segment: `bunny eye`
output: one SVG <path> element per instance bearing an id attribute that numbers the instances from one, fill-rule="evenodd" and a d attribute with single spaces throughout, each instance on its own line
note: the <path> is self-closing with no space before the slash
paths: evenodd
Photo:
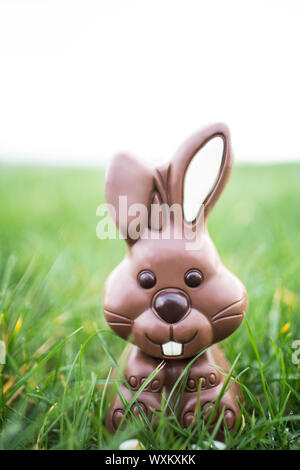
<path id="1" fill-rule="evenodd" d="M 203 279 L 203 275 L 200 270 L 195 269 L 191 269 L 185 273 L 184 279 L 186 284 L 190 287 L 198 287 L 201 283 Z"/>
<path id="2" fill-rule="evenodd" d="M 138 275 L 138 281 L 141 287 L 145 289 L 149 289 L 153 287 L 156 283 L 156 277 L 154 273 L 152 271 L 148 270 L 142 270 Z"/>

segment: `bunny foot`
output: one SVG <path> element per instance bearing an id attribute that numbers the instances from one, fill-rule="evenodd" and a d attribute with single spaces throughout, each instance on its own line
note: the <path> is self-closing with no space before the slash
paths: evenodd
<path id="1" fill-rule="evenodd" d="M 184 393 L 182 400 L 180 414 L 180 421 L 183 427 L 186 428 L 192 425 L 192 423 L 196 422 L 198 412 L 202 413 L 201 418 L 206 423 L 210 420 L 210 431 L 213 430 L 222 412 L 225 414 L 219 427 L 216 438 L 221 440 L 224 439 L 224 432 L 225 428 L 232 432 L 238 419 L 240 411 L 235 399 L 229 390 L 221 400 L 217 411 L 211 419 L 211 416 L 216 398 L 209 394 L 204 392 L 201 394 L 200 403 L 198 393 Z"/>
<path id="2" fill-rule="evenodd" d="M 143 415 L 147 417 L 150 422 L 154 420 L 153 411 L 155 410 L 160 411 L 161 393 L 141 392 L 138 397 L 135 403 L 132 405 L 131 410 L 137 417 L 139 417 L 144 420 Z M 116 431 L 122 422 L 125 411 L 125 408 L 119 396 L 117 396 L 107 416 L 106 425 L 108 429 L 112 433 Z M 123 394 L 127 402 L 131 401 L 133 396 L 129 390 L 124 386 L 122 384 L 121 389 Z M 129 412 L 126 416 L 130 417 Z M 123 425 L 125 421 L 124 419 Z"/>

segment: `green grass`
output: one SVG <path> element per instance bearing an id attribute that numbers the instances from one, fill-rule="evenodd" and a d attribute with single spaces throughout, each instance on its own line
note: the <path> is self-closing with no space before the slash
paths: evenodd
<path id="1" fill-rule="evenodd" d="M 125 251 L 124 243 L 117 240 L 100 241 L 96 236 L 96 208 L 104 199 L 102 170 L 22 167 L 1 165 L 0 170 L 0 337 L 7 344 L 7 363 L 0 367 L 0 449 L 114 449 L 127 437 L 138 435 L 145 448 L 166 449 L 181 449 L 193 446 L 210 449 L 214 445 L 201 421 L 194 429 L 180 430 L 175 415 L 167 418 L 161 412 L 156 431 L 133 418 L 126 428 L 110 438 L 104 427 L 110 393 L 107 386 L 112 365 L 127 344 L 108 330 L 101 308 L 101 292 L 106 277 L 122 258 Z M 300 338 L 300 261 L 299 250 L 300 228 L 300 165 L 240 166 L 235 168 L 230 184 L 210 217 L 209 229 L 223 261 L 245 284 L 249 293 L 248 328 L 246 321 L 222 346 L 242 384 L 244 399 L 242 428 L 226 438 L 226 448 L 251 449 L 300 449 L 300 369 L 292 361 L 292 342 Z"/>

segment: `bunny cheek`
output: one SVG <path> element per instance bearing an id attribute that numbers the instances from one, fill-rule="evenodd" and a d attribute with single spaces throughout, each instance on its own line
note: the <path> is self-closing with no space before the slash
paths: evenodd
<path id="1" fill-rule="evenodd" d="M 213 336 L 214 334 L 213 342 L 215 343 L 220 341 L 227 337 L 231 334 L 238 328 L 242 321 L 246 313 L 248 304 L 248 298 L 246 294 L 244 294 L 243 298 L 233 303 L 224 309 L 212 316 L 210 320 L 213 327 Z"/>
<path id="2" fill-rule="evenodd" d="M 117 335 L 126 340 L 129 339 L 131 332 L 133 321 L 123 316 L 104 309 L 104 312 L 106 320 L 110 327 Z"/>

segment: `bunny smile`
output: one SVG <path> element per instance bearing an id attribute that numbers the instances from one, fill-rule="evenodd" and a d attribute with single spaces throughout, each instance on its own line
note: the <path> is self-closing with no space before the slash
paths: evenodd
<path id="1" fill-rule="evenodd" d="M 197 330 L 191 337 L 191 338 L 184 342 L 178 342 L 171 339 L 168 341 L 164 343 L 159 343 L 150 338 L 146 332 L 145 336 L 149 342 L 150 342 L 161 347 L 162 355 L 171 357 L 177 356 L 181 356 L 183 355 L 183 351 L 184 345 L 193 341 L 196 337 L 198 333 L 197 334 Z M 171 337 L 172 339 L 172 335 L 171 333 Z"/>

